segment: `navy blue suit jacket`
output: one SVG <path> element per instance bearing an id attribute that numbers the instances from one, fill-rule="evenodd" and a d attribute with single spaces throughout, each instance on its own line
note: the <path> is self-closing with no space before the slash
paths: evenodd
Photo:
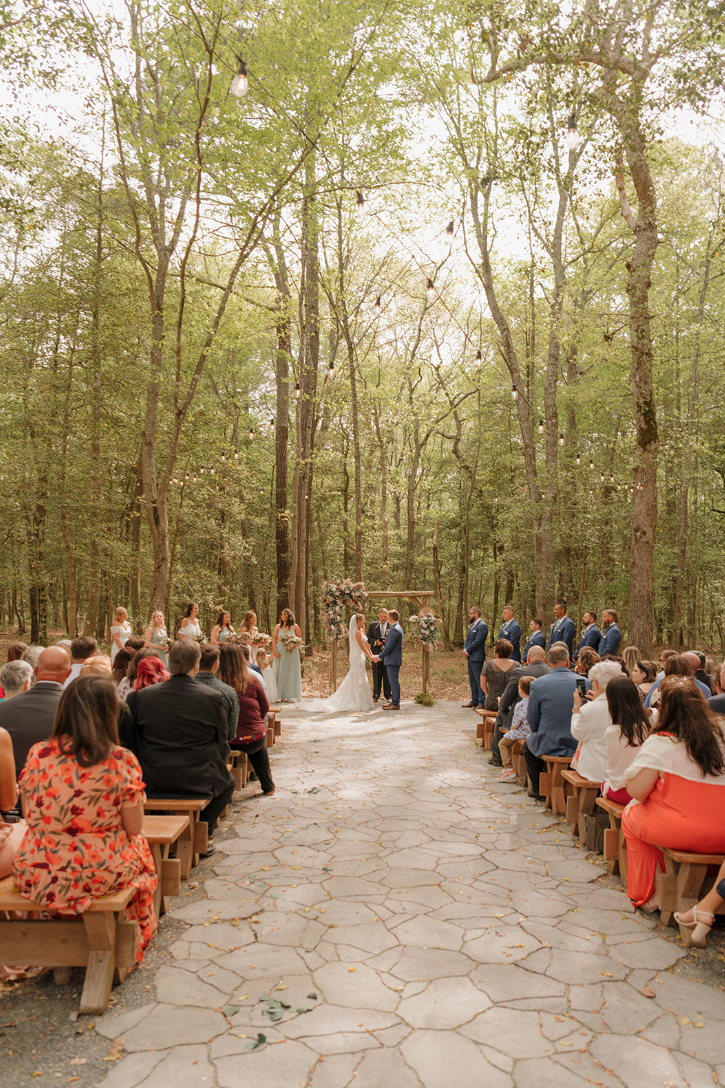
<path id="1" fill-rule="evenodd" d="M 532 731 L 525 739 L 525 743 L 533 754 L 540 757 L 544 755 L 561 756 L 573 755 L 578 743 L 571 733 L 570 729 L 573 710 L 573 696 L 578 675 L 566 668 L 558 667 L 532 682 L 527 709 L 527 719 Z M 589 680 L 585 679 L 587 691 L 591 686 Z"/>
<path id="2" fill-rule="evenodd" d="M 598 647 L 600 642 L 601 634 L 600 630 L 596 624 L 592 624 L 582 635 L 576 649 L 574 656 L 574 660 L 578 660 L 579 652 L 585 647 L 590 647 L 594 649 L 598 652 Z"/>
<path id="3" fill-rule="evenodd" d="M 464 648 L 468 654 L 470 660 L 474 663 L 483 662 L 486 656 L 485 651 L 485 646 L 488 636 L 488 626 L 480 619 L 469 628 L 464 645 Z"/>
<path id="4" fill-rule="evenodd" d="M 394 623 L 388 630 L 383 648 L 378 655 L 381 661 L 387 666 L 402 666 L 403 633 L 399 623 Z"/>
<path id="5" fill-rule="evenodd" d="M 598 648 L 598 652 L 600 657 L 606 654 L 617 655 L 622 636 L 621 631 L 615 622 L 605 631 L 601 635 Z"/>
<path id="6" fill-rule="evenodd" d="M 527 641 L 523 653 L 523 660 L 526 661 L 529 650 L 533 647 L 536 646 L 546 647 L 546 640 L 540 629 L 531 635 Z"/>
<path id="7" fill-rule="evenodd" d="M 513 651 L 510 658 L 519 662 L 521 661 L 520 643 L 522 631 L 520 626 L 516 620 L 512 618 L 507 624 L 502 624 L 499 630 L 497 638 L 509 640 L 513 646 Z"/>
<path id="8" fill-rule="evenodd" d="M 566 643 L 568 647 L 570 656 L 573 650 L 573 640 L 576 628 L 572 620 L 566 614 L 558 623 L 558 627 L 551 629 L 547 646 L 549 650 L 552 644 L 558 641 Z"/>

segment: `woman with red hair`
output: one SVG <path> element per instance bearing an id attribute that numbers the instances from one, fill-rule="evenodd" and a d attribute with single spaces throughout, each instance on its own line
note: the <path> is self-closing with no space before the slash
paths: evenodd
<path id="1" fill-rule="evenodd" d="M 628 896 L 635 905 L 652 911 L 660 906 L 655 897 L 656 868 L 665 869 L 662 848 L 709 854 L 725 853 L 725 739 L 722 719 L 713 713 L 691 677 L 670 676 L 662 682 L 659 718 L 649 737 L 645 739 L 624 775 L 627 790 L 633 799 L 623 814 L 622 825 L 628 848 Z"/>
<path id="2" fill-rule="evenodd" d="M 133 690 L 137 692 L 142 689 L 165 681 L 169 679 L 170 674 L 161 660 L 156 657 L 146 657 L 139 661 L 136 672 L 136 677 L 133 683 Z"/>

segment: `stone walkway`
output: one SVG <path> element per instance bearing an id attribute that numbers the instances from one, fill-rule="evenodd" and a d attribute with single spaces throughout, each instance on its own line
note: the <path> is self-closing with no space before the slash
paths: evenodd
<path id="1" fill-rule="evenodd" d="M 633 911 L 627 898 L 572 844 L 567 831 L 512 785 L 497 784 L 486 759 L 462 731 L 474 727 L 469 711 L 442 702 L 430 709 L 408 704 L 400 714 L 345 715 L 328 719 L 286 711 L 283 744 L 273 752 L 276 798 L 256 799 L 237 808 L 236 836 L 219 845 L 214 877 L 205 883 L 207 898 L 172 912 L 191 925 L 171 948 L 174 963 L 155 973 L 155 1001 L 122 1016 L 108 1011 L 95 1030 L 123 1042 L 125 1055 L 103 1082 L 103 1088 L 434 1088 L 582 1088 L 587 1085 L 647 1088 L 709 1088 L 725 1081 L 725 993 L 676 977 L 667 970 L 683 953 L 676 944 L 653 935 L 653 921 Z"/>

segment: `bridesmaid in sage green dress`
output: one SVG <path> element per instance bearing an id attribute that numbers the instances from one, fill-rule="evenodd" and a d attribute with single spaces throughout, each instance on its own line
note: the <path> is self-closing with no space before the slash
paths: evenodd
<path id="1" fill-rule="evenodd" d="M 168 661 L 165 647 L 168 642 L 168 636 L 164 621 L 163 614 L 159 611 L 153 613 L 150 624 L 145 633 L 145 646 L 151 646 L 159 650 L 162 662 L 167 667 Z"/>
<path id="2" fill-rule="evenodd" d="M 297 647 L 290 651 L 286 650 L 280 639 L 280 634 L 293 634 L 301 638 L 301 632 L 290 609 L 283 609 L 279 621 L 272 634 L 272 649 L 274 661 L 273 667 L 278 689 L 279 701 L 284 702 L 291 702 L 301 700 L 302 696 L 301 687 L 301 677 L 300 654 Z"/>
<path id="3" fill-rule="evenodd" d="M 215 625 L 211 631 L 210 640 L 211 644 L 220 644 L 227 640 L 230 636 L 236 634 L 233 626 L 232 626 L 230 613 L 226 611 L 220 612 Z"/>

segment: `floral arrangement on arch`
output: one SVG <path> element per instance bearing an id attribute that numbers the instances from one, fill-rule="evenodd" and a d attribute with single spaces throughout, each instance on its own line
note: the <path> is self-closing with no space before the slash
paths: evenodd
<path id="1" fill-rule="evenodd" d="M 440 625 L 442 621 L 431 612 L 430 614 L 426 613 L 422 613 L 418 616 L 414 615 L 410 617 L 410 621 L 413 628 L 413 638 L 420 643 L 426 651 L 431 652 L 441 637 Z"/>
<path id="2" fill-rule="evenodd" d="M 321 616 L 321 621 L 327 637 L 331 639 L 342 639 L 347 633 L 343 610 L 346 605 L 358 611 L 362 610 L 367 595 L 363 582 L 353 583 L 350 578 L 342 579 L 334 577 L 323 583 L 320 592 L 320 600 L 322 605 Z"/>

